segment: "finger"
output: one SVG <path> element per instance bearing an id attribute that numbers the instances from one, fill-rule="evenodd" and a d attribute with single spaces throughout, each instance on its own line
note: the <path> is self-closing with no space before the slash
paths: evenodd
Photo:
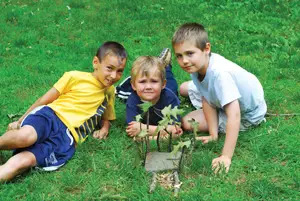
<path id="1" fill-rule="evenodd" d="M 219 172 L 220 168 L 219 163 L 214 164 L 212 165 L 212 169 L 215 175 L 216 174 Z"/>
<path id="2" fill-rule="evenodd" d="M 219 164 L 219 162 L 215 160 L 213 160 L 212 163 L 212 168 L 215 169 Z"/>
<path id="3" fill-rule="evenodd" d="M 206 144 L 210 141 L 206 139 L 204 141 L 203 139 L 203 144 Z"/>
<path id="4" fill-rule="evenodd" d="M 230 166 L 226 166 L 225 168 L 225 172 L 228 173 L 230 168 Z"/>
<path id="5" fill-rule="evenodd" d="M 214 168 L 214 174 L 218 174 L 220 170 L 220 166 L 216 166 L 218 167 Z"/>

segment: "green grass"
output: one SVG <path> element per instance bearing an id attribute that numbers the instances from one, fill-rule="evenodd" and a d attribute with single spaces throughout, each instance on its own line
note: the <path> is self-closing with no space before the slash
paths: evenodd
<path id="1" fill-rule="evenodd" d="M 75 70 L 92 71 L 91 62 L 96 50 L 101 43 L 108 40 L 116 40 L 123 44 L 129 52 L 129 58 L 123 78 L 129 75 L 131 65 L 135 58 L 141 55 L 158 55 L 163 47 L 171 47 L 171 37 L 176 28 L 186 22 L 200 22 L 207 28 L 212 45 L 212 51 L 220 54 L 237 63 L 256 75 L 263 85 L 269 113 L 300 113 L 300 4 L 297 0 L 221 1 L 176 0 L 172 1 L 97 1 L 85 0 L 81 1 L 61 0 L 48 1 L 28 0 L 17 1 L 1 0 L 0 5 L 0 133 L 4 133 L 9 122 L 8 114 L 24 113 L 34 101 L 48 90 L 65 71 Z M 240 134 L 230 172 L 226 175 L 214 175 L 210 168 L 211 160 L 220 153 L 224 142 L 224 136 L 217 142 L 204 146 L 199 143 L 193 154 L 186 158 L 183 171 L 180 175 L 183 184 L 178 198 L 174 198 L 171 191 L 159 187 L 152 195 L 147 193 L 151 177 L 144 170 L 139 161 L 136 145 L 126 136 L 124 110 L 126 105 L 116 102 L 117 119 L 113 124 L 108 141 L 100 141 L 90 138 L 83 145 L 79 146 L 73 159 L 65 166 L 58 171 L 50 173 L 30 171 L 8 183 L 0 185 L 0 200 L 180 200 L 298 200 L 300 195 L 299 145 L 300 137 L 300 117 L 269 117 L 266 123 L 255 129 Z M 181 83 L 189 79 L 189 75 L 182 71 L 173 57 L 174 71 L 177 81 Z M 0 151 L 0 163 L 6 161 L 12 152 Z M 189 104 L 183 99 L 184 105 Z"/>

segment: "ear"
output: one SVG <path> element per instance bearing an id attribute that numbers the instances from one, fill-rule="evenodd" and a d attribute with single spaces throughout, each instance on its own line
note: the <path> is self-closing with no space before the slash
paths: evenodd
<path id="1" fill-rule="evenodd" d="M 166 81 L 167 83 L 166 79 L 165 79 L 162 84 L 162 88 L 163 90 L 166 86 Z"/>
<path id="2" fill-rule="evenodd" d="M 136 90 L 136 88 L 134 83 L 132 81 L 131 84 L 132 88 L 135 92 Z"/>
<path id="3" fill-rule="evenodd" d="M 100 64 L 102 62 L 100 62 L 98 57 L 96 55 L 93 59 L 93 65 Z"/>
<path id="4" fill-rule="evenodd" d="M 211 49 L 211 44 L 210 43 L 206 43 L 205 50 L 204 48 L 205 52 L 210 53 Z"/>

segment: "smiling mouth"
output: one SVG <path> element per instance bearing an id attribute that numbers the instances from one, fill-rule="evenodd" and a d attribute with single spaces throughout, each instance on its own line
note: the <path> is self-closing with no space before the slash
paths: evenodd
<path id="1" fill-rule="evenodd" d="M 186 71 L 189 71 L 191 69 L 190 65 L 189 67 L 186 67 L 182 68 Z"/>
<path id="2" fill-rule="evenodd" d="M 108 85 L 109 84 L 113 84 L 113 81 L 111 80 L 107 80 Z"/>

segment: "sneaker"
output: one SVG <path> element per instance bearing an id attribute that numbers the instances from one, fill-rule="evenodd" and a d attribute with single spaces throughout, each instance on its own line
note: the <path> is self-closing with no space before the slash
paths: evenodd
<path id="1" fill-rule="evenodd" d="M 172 58 L 171 52 L 169 48 L 164 48 L 160 54 L 159 57 L 164 63 L 167 67 L 169 64 L 171 64 L 171 56 Z"/>

